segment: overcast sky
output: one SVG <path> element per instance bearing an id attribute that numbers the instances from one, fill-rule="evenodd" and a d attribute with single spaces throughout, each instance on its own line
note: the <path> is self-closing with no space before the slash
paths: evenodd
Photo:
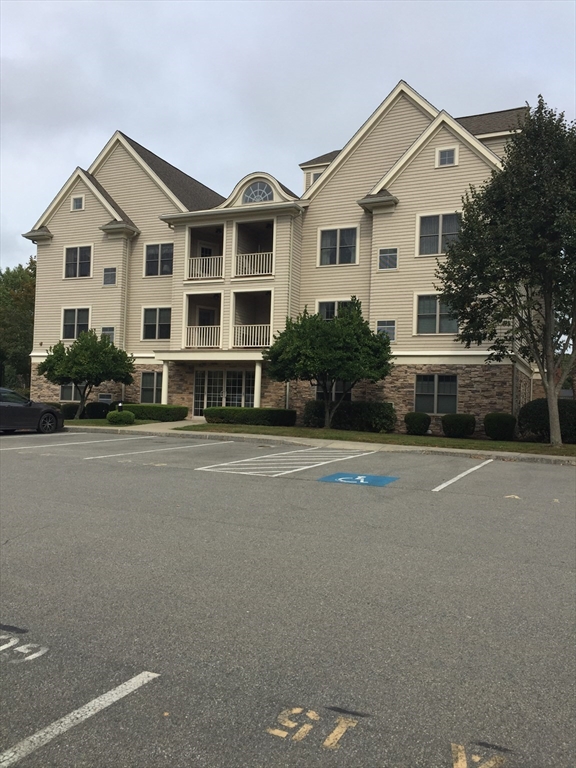
<path id="1" fill-rule="evenodd" d="M 456 117 L 535 103 L 540 92 L 548 104 L 574 119 L 576 112 L 576 2 L 572 0 L 352 1 L 317 0 L 207 1 L 78 0 L 2 1 L 1 206 L 2 222 L 1 267 L 25 263 L 36 248 L 20 236 L 33 226 L 77 165 L 87 168 L 117 128 L 168 161 L 225 196 L 247 172 L 266 170 L 300 195 L 303 183 L 298 163 L 342 146 L 402 78 L 434 105 Z"/>

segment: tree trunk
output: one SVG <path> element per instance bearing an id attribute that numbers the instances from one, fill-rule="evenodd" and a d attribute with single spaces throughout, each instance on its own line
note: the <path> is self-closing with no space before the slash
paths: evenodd
<path id="1" fill-rule="evenodd" d="M 554 371 L 547 371 L 547 379 L 546 394 L 548 406 L 550 429 L 550 444 L 553 446 L 561 446 L 562 442 L 558 404 L 558 394 L 556 384 L 554 380 Z"/>
<path id="2" fill-rule="evenodd" d="M 329 393 L 325 392 L 324 395 L 324 405 L 325 411 L 324 428 L 329 429 L 331 426 L 332 412 L 330 408 L 330 400 Z"/>

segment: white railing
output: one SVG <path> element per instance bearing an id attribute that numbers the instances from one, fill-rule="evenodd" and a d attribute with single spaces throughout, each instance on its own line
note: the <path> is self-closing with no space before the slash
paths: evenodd
<path id="1" fill-rule="evenodd" d="M 270 324 L 265 325 L 234 325 L 234 347 L 265 347 L 270 345 Z"/>
<path id="2" fill-rule="evenodd" d="M 215 325 L 213 326 L 188 326 L 187 330 L 186 347 L 199 348 L 216 347 L 220 347 L 220 326 Z"/>
<path id="3" fill-rule="evenodd" d="M 188 260 L 188 279 L 206 279 L 221 278 L 223 274 L 223 256 L 204 256 L 202 257 L 193 257 Z"/>
<path id="4" fill-rule="evenodd" d="M 240 253 L 236 254 L 236 264 L 235 277 L 266 275 L 271 275 L 273 267 L 273 252 L 265 252 L 261 253 Z"/>

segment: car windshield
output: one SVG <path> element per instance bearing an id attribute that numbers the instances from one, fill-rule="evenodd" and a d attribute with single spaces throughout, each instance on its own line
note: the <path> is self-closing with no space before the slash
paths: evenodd
<path id="1" fill-rule="evenodd" d="M 12 403 L 23 404 L 28 404 L 29 400 L 15 392 L 8 390 L 0 390 L 0 402 Z"/>

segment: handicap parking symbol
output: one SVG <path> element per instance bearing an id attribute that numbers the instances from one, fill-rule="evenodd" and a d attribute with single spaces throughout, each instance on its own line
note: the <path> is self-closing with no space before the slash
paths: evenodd
<path id="1" fill-rule="evenodd" d="M 398 479 L 397 477 L 374 475 L 370 475 L 350 473 L 336 473 L 318 479 L 321 482 L 334 483 L 355 485 L 376 486 L 385 486 L 393 482 Z"/>

